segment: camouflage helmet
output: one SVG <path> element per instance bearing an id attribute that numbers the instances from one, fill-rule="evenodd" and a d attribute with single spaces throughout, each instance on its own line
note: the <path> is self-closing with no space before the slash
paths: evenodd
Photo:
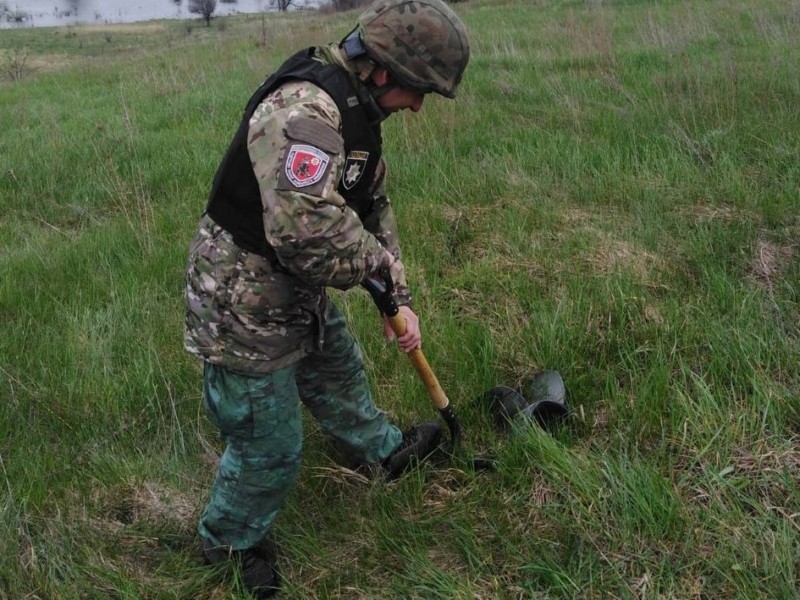
<path id="1" fill-rule="evenodd" d="M 453 99 L 469 59 L 469 42 L 465 26 L 453 10 L 440 0 L 377 0 L 357 19 L 361 41 L 370 58 L 383 67 L 403 86 L 424 93 L 434 92 Z"/>

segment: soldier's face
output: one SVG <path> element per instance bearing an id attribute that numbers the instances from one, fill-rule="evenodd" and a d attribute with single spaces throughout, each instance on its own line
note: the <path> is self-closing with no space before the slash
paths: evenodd
<path id="1" fill-rule="evenodd" d="M 407 109 L 417 112 L 421 109 L 424 99 L 424 95 L 413 90 L 396 85 L 380 96 L 377 100 L 378 105 L 389 114 L 400 110 Z M 384 86 L 392 83 L 388 71 L 382 67 L 377 67 L 372 75 L 373 81 L 379 86 Z"/>
<path id="2" fill-rule="evenodd" d="M 379 105 L 387 112 L 395 112 L 399 110 L 408 109 L 414 112 L 418 112 L 422 107 L 424 99 L 424 95 L 415 91 L 401 87 L 395 87 L 390 90 L 379 97 L 377 101 Z"/>

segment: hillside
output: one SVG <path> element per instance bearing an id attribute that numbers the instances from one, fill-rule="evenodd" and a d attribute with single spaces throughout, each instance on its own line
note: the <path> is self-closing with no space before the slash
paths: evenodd
<path id="1" fill-rule="evenodd" d="M 800 576 L 800 246 L 800 4 L 778 0 L 471 0 L 453 5 L 470 28 L 473 56 L 458 101 L 428 98 L 421 113 L 395 115 L 383 130 L 390 186 L 427 355 L 463 422 L 465 454 L 496 456 L 496 472 L 472 471 L 466 461 L 440 461 L 392 482 L 366 478 L 339 465 L 337 452 L 311 419 L 306 419 L 301 477 L 275 524 L 286 598 L 796 598 Z M 217 599 L 236 597 L 238 587 L 201 565 L 195 529 L 222 445 L 203 412 L 201 366 L 182 349 L 183 273 L 189 244 L 213 175 L 251 91 L 294 49 L 343 37 L 358 13 L 306 13 L 220 18 L 207 28 L 176 20 L 110 27 L 0 30 L 0 461 L 0 568 L 0 599 L 158 598 Z M 437 416 L 411 366 L 395 345 L 384 342 L 376 313 L 364 291 L 332 292 L 363 347 L 377 401 L 402 426 Z M 567 384 L 573 415 L 568 426 L 552 435 L 534 427 L 509 435 L 497 432 L 475 398 L 494 385 L 516 385 L 542 369 L 558 369 Z"/>

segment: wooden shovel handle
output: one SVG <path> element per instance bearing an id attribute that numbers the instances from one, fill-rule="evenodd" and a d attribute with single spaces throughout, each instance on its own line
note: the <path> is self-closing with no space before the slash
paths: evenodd
<path id="1" fill-rule="evenodd" d="M 423 353 L 418 347 L 407 354 L 425 386 L 434 406 L 441 411 L 447 408 L 449 404 L 449 400 Z M 396 336 L 400 337 L 406 333 L 407 329 L 406 321 L 400 313 L 387 317 Z"/>

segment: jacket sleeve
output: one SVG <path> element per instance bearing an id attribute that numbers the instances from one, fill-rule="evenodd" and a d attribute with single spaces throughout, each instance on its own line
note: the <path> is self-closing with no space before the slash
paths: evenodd
<path id="1" fill-rule="evenodd" d="M 391 268 L 391 274 L 395 289 L 394 296 L 398 305 L 410 305 L 412 300 L 406 277 L 399 240 L 397 223 L 391 202 L 386 193 L 386 164 L 382 161 L 377 171 L 372 193 L 374 199 L 371 212 L 363 218 L 364 227 L 375 236 L 386 249 L 394 256 L 395 260 Z"/>
<path id="2" fill-rule="evenodd" d="M 250 120 L 248 150 L 261 193 L 264 229 L 267 241 L 273 247 L 282 266 L 295 276 L 311 284 L 346 289 L 357 285 L 378 268 L 388 267 L 391 260 L 378 238 L 366 230 L 356 213 L 347 206 L 337 187 L 344 161 L 343 141 L 340 134 L 341 118 L 334 102 L 326 92 L 308 82 L 292 82 L 282 86 L 265 98 Z"/>

